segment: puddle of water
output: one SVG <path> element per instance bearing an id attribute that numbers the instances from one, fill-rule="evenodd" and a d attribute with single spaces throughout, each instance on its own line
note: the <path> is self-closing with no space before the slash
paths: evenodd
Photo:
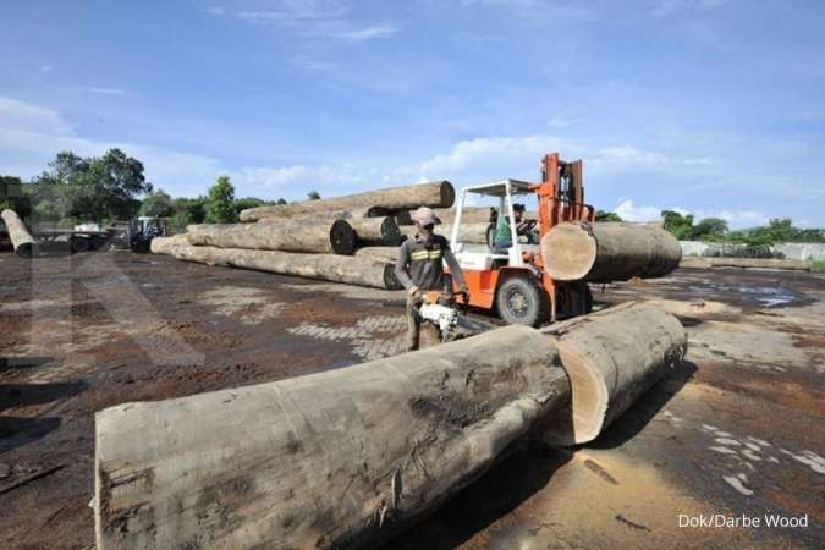
<path id="1" fill-rule="evenodd" d="M 720 296 L 721 293 L 728 293 L 739 294 L 745 302 L 750 302 L 764 308 L 780 307 L 785 305 L 806 302 L 805 296 L 790 289 L 781 287 L 759 286 L 748 286 L 744 285 L 736 286 L 710 282 L 705 286 L 689 285 L 688 290 L 692 293 L 697 293 L 707 296 L 709 288 L 711 294 L 716 294 L 718 299 L 724 300 L 724 296 Z"/>

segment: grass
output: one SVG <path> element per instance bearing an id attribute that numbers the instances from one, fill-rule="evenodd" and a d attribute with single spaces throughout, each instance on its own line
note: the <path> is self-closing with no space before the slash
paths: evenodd
<path id="1" fill-rule="evenodd" d="M 825 271 L 825 260 L 811 260 L 811 266 L 813 270 L 818 270 Z"/>

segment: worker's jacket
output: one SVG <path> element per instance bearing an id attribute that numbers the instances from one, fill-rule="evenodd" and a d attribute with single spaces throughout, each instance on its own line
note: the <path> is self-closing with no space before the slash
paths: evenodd
<path id="1" fill-rule="evenodd" d="M 426 239 L 417 235 L 416 238 L 405 241 L 399 249 L 395 271 L 397 278 L 406 289 L 414 285 L 423 290 L 441 290 L 443 286 L 444 271 L 442 262 L 447 262 L 454 280 L 460 288 L 464 286 L 464 278 L 460 267 L 450 248 L 449 243 L 445 237 L 438 235 L 433 235 Z"/>

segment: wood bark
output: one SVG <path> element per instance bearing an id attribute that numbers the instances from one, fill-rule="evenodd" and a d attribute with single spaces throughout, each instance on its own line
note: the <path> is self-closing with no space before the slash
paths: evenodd
<path id="1" fill-rule="evenodd" d="M 437 181 L 375 190 L 342 197 L 304 201 L 292 204 L 267 206 L 243 210 L 240 215 L 241 221 L 253 221 L 268 217 L 276 217 L 301 213 L 307 213 L 354 208 L 370 208 L 375 215 L 394 213 L 399 210 L 412 209 L 424 206 L 435 208 L 451 207 L 454 201 L 455 193 L 452 184 L 446 181 Z"/>
<path id="2" fill-rule="evenodd" d="M 356 250 L 354 254 L 356 258 L 367 258 L 380 261 L 395 263 L 399 251 L 399 247 L 364 247 Z"/>
<path id="3" fill-rule="evenodd" d="M 560 280 L 584 280 L 598 282 L 627 280 L 634 277 L 649 278 L 665 276 L 678 267 L 681 256 L 681 248 L 678 241 L 667 231 L 657 226 L 634 224 L 623 222 L 579 222 L 561 224 L 554 227 L 542 238 L 541 248 L 545 271 L 554 278 Z"/>
<path id="4" fill-rule="evenodd" d="M 394 273 L 394 264 L 369 259 L 331 254 L 308 254 L 274 251 L 222 248 L 207 246 L 190 246 L 176 246 L 172 253 L 178 259 L 214 265 L 222 265 L 271 272 L 275 273 L 392 290 L 398 290 L 402 288 Z"/>
<path id="5" fill-rule="evenodd" d="M 462 220 L 458 236 L 458 241 L 466 243 L 482 244 L 486 243 L 486 235 L 489 227 L 489 223 L 464 223 Z M 435 232 L 445 237 L 450 240 L 452 232 L 452 225 L 448 224 L 435 225 Z M 418 232 L 414 225 L 411 227 L 405 227 L 406 231 L 404 233 L 408 239 L 413 239 Z"/>
<path id="6" fill-rule="evenodd" d="M 564 413 L 570 385 L 551 339 L 527 327 L 510 326 L 475 337 L 356 366 L 286 380 L 158 402 L 127 403 L 98 412 L 95 417 L 95 522 L 97 550 L 134 550 L 169 548 L 288 548 L 295 549 L 372 548 L 431 511 L 488 469 L 508 445 L 526 433 L 535 420 Z"/>
<path id="7" fill-rule="evenodd" d="M 4 209 L 0 214 L 7 228 L 12 245 L 16 254 L 21 257 L 29 258 L 34 255 L 36 248 L 36 244 L 32 236 L 21 219 L 14 210 L 8 209 Z"/>
<path id="8" fill-rule="evenodd" d="M 541 330 L 546 334 L 554 336 L 559 349 L 563 365 L 571 380 L 572 423 L 551 423 L 541 438 L 555 445 L 571 445 L 585 443 L 594 439 L 612 422 L 630 407 L 641 395 L 683 360 L 687 347 L 687 334 L 677 318 L 653 306 L 635 303 L 628 303 L 590 315 L 581 317 Z"/>
<path id="9" fill-rule="evenodd" d="M 352 254 L 358 244 L 398 244 L 401 239 L 401 234 L 392 217 L 365 219 L 323 219 L 312 221 L 291 220 L 265 221 L 252 224 L 212 225 L 191 225 L 187 227 L 187 233 L 190 244 L 201 246 L 216 246 L 222 248 L 238 248 L 294 252 Z"/>

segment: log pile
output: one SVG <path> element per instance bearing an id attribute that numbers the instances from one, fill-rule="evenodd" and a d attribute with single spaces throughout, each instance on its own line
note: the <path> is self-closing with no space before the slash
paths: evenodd
<path id="1" fill-rule="evenodd" d="M 21 219 L 14 210 L 8 209 L 4 209 L 0 214 L 7 228 L 12 245 L 15 252 L 18 256 L 25 258 L 31 258 L 35 252 L 36 244 L 32 236 Z"/>
<path id="2" fill-rule="evenodd" d="M 630 305 L 567 326 L 564 332 L 551 335 L 522 326 L 506 327 L 430 349 L 297 378 L 157 402 L 127 403 L 98 412 L 95 418 L 95 526 L 98 549 L 213 548 L 374 548 L 431 511 L 494 464 L 520 438 L 552 439 L 553 434 L 576 434 L 563 442 L 574 443 L 594 437 L 625 409 L 684 352 L 684 333 L 677 320 L 651 307 Z M 629 321 L 637 328 L 630 334 L 624 329 Z"/>
<path id="3" fill-rule="evenodd" d="M 434 182 L 383 189 L 342 197 L 247 209 L 241 212 L 241 220 L 246 223 L 219 225 L 189 225 L 185 237 L 176 237 L 172 240 L 154 239 L 151 248 L 154 253 L 173 255 L 179 259 L 217 265 L 224 265 L 388 289 L 401 289 L 400 284 L 394 274 L 394 265 L 398 247 L 406 237 L 399 228 L 398 220 L 410 221 L 410 209 L 425 206 L 444 208 L 452 206 L 455 194 L 452 185 L 445 181 Z M 395 252 L 375 255 L 357 253 L 359 249 L 378 247 Z"/>

